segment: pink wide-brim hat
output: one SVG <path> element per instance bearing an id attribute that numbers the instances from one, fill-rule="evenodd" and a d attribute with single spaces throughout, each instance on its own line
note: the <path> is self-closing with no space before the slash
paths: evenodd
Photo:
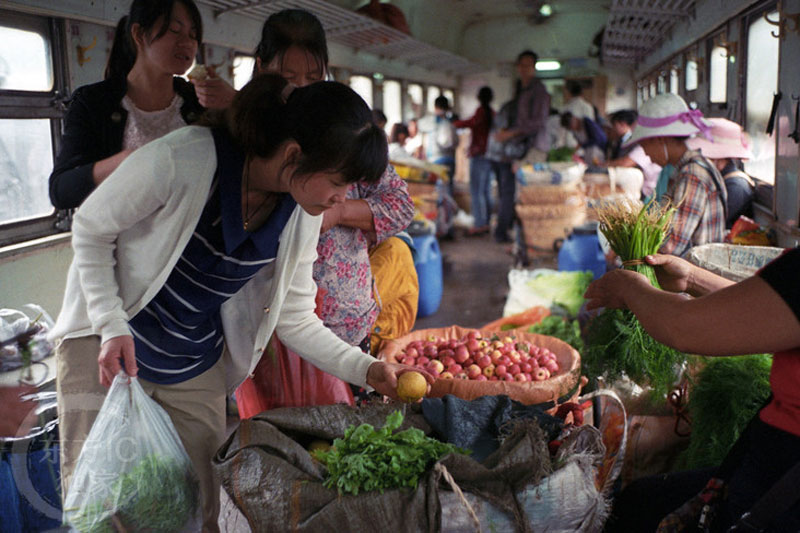
<path id="1" fill-rule="evenodd" d="M 689 148 L 695 150 L 699 149 L 706 158 L 713 159 L 725 159 L 729 158 L 748 159 L 752 158 L 749 139 L 747 134 L 739 124 L 723 118 L 712 118 L 707 120 L 711 123 L 711 141 L 705 138 L 697 137 L 689 139 L 686 143 Z"/>
<path id="2" fill-rule="evenodd" d="M 681 97 L 671 93 L 662 93 L 648 100 L 640 107 L 637 122 L 631 137 L 623 146 L 630 146 L 648 138 L 661 137 L 689 137 L 695 135 L 704 135 L 709 137 L 710 124 L 704 119 L 701 111 L 696 109 L 690 109 Z"/>

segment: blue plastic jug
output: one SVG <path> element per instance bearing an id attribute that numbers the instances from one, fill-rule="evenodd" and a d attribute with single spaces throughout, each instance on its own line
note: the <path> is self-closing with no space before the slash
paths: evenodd
<path id="1" fill-rule="evenodd" d="M 416 250 L 415 268 L 418 276 L 419 286 L 419 293 L 417 317 L 421 318 L 432 315 L 437 311 L 441 301 L 443 288 L 442 258 L 436 237 L 432 235 L 417 235 L 412 237 L 413 243 Z"/>
<path id="2" fill-rule="evenodd" d="M 601 248 L 597 231 L 598 226 L 596 222 L 574 227 L 571 234 L 563 243 L 558 253 L 558 271 L 592 271 L 595 279 L 600 277 L 606 272 L 606 262 L 604 254 Z"/>

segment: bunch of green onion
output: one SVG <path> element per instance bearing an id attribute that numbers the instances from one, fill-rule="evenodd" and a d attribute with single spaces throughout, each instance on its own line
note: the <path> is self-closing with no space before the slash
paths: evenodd
<path id="1" fill-rule="evenodd" d="M 668 204 L 659 204 L 652 200 L 645 205 L 638 201 L 626 198 L 597 208 L 597 215 L 600 222 L 599 227 L 612 249 L 622 260 L 624 268 L 638 272 L 646 276 L 653 286 L 660 288 L 653 267 L 644 262 L 645 256 L 657 253 L 666 236 L 675 209 Z"/>

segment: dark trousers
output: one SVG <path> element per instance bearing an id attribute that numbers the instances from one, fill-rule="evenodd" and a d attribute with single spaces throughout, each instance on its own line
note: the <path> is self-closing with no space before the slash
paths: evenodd
<path id="1" fill-rule="evenodd" d="M 515 215 L 514 209 L 516 186 L 515 177 L 511 167 L 511 163 L 503 162 L 491 161 L 491 166 L 497 180 L 498 188 L 498 210 L 497 225 L 495 229 L 495 239 L 504 242 L 510 242 L 511 240 L 509 233 L 512 228 Z"/>

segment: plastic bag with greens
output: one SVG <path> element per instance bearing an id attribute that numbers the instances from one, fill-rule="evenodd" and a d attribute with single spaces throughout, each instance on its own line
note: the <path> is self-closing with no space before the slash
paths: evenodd
<path id="1" fill-rule="evenodd" d="M 64 505 L 64 521 L 80 532 L 163 532 L 200 531 L 199 485 L 190 460 L 167 413 L 145 393 L 137 379 L 121 373 L 115 377 L 81 452 Z"/>

